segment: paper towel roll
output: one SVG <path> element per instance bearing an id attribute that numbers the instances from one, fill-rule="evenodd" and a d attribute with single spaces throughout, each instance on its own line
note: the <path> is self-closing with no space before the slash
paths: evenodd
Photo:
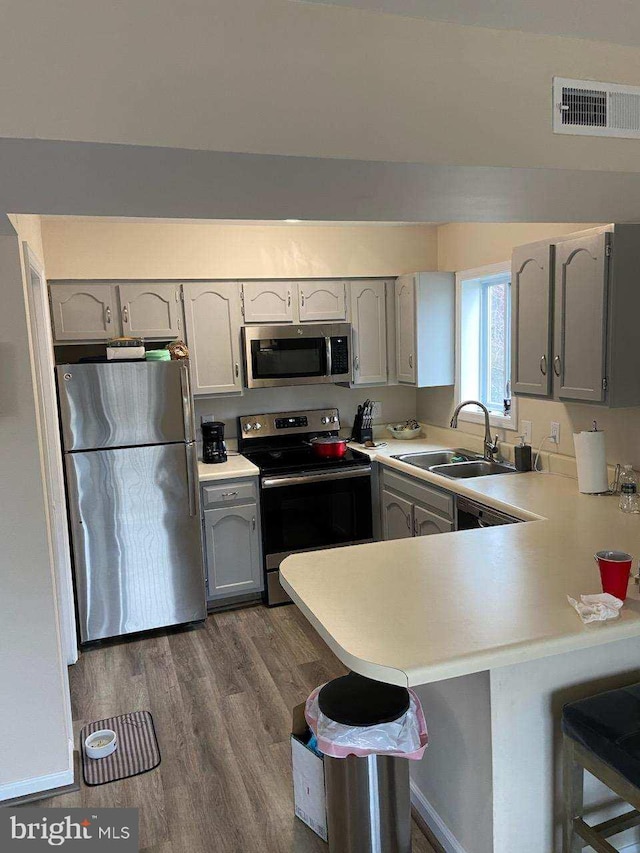
<path id="1" fill-rule="evenodd" d="M 574 435 L 574 442 L 576 457 L 579 492 L 589 494 L 606 492 L 609 487 L 606 461 L 605 442 L 605 435 L 603 431 L 584 431 Z"/>

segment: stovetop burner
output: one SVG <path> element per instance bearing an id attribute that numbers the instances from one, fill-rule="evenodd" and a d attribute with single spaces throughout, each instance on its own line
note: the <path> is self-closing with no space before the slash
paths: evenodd
<path id="1" fill-rule="evenodd" d="M 239 451 L 257 465 L 263 474 L 284 473 L 296 473 L 302 471 L 317 471 L 347 468 L 370 462 L 369 457 L 365 454 L 349 449 L 342 458 L 322 459 L 315 455 L 309 443 L 313 436 L 338 436 L 340 428 L 338 409 L 315 410 L 273 413 L 239 417 L 238 422 L 238 443 Z"/>
<path id="2" fill-rule="evenodd" d="M 267 449 L 243 452 L 260 470 L 262 474 L 284 473 L 296 473 L 300 471 L 308 471 L 331 470 L 338 468 L 347 468 L 369 462 L 367 455 L 354 450 L 348 449 L 344 457 L 332 459 L 321 459 L 315 456 L 311 447 L 303 446 L 277 449 L 271 451 Z"/>

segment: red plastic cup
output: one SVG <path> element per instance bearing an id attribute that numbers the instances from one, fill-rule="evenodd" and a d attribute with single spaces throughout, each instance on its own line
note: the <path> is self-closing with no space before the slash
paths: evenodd
<path id="1" fill-rule="evenodd" d="M 632 563 L 632 556 L 627 553 L 618 551 L 605 550 L 595 553 L 594 558 L 599 567 L 603 592 L 608 593 L 623 601 L 626 600 L 628 584 Z"/>

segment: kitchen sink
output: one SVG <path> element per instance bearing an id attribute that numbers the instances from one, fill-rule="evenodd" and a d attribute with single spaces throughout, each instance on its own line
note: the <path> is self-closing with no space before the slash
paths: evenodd
<path id="1" fill-rule="evenodd" d="M 459 462 L 450 464 L 432 465 L 429 469 L 432 473 L 436 473 L 452 479 L 462 479 L 501 474 L 514 473 L 516 469 L 511 466 L 483 459 L 473 461 Z"/>
<path id="2" fill-rule="evenodd" d="M 461 462 L 482 461 L 482 456 L 472 451 L 461 449 L 448 449 L 437 451 L 427 451 L 419 453 L 401 454 L 391 457 L 420 468 L 429 470 L 435 466 L 457 464 Z"/>
<path id="3" fill-rule="evenodd" d="M 480 454 L 464 449 L 457 448 L 437 451 L 427 451 L 419 453 L 393 455 L 394 458 L 416 467 L 454 479 L 462 479 L 499 474 L 512 473 L 516 470 L 512 466 L 484 459 Z"/>

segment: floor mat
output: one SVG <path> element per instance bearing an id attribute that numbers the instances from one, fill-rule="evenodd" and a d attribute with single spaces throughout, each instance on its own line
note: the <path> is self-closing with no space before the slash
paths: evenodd
<path id="1" fill-rule="evenodd" d="M 83 727 L 80 734 L 80 742 L 82 753 L 83 775 L 85 783 L 90 786 L 100 785 L 148 772 L 160 764 L 161 757 L 151 713 L 147 711 L 139 711 L 92 722 Z M 117 735 L 117 750 L 105 758 L 95 759 L 88 758 L 84 751 L 84 740 L 92 733 L 102 729 L 113 729 Z"/>

